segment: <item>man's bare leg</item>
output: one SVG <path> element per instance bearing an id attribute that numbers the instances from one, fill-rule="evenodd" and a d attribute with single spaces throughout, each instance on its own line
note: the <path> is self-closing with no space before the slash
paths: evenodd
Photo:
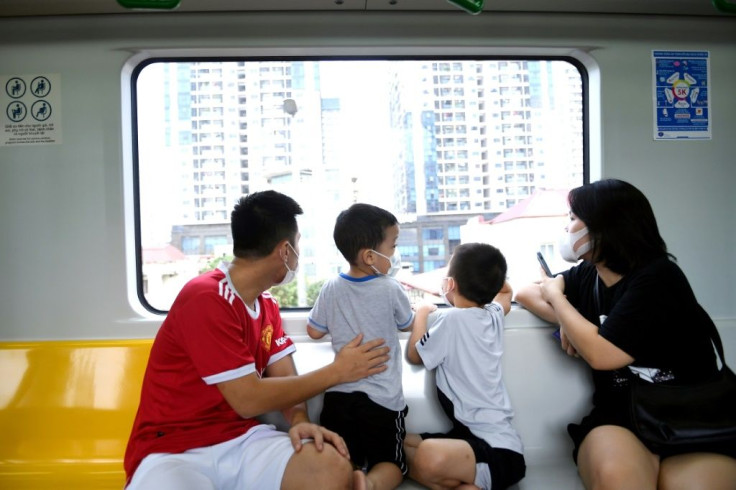
<path id="1" fill-rule="evenodd" d="M 325 444 L 322 451 L 318 451 L 313 443 L 305 443 L 299 452 L 295 452 L 290 459 L 284 472 L 281 485 L 281 490 L 299 490 L 307 487 L 328 490 L 348 490 L 353 488 L 355 477 L 351 462 L 346 458 L 338 453 L 336 449 L 330 444 Z"/>

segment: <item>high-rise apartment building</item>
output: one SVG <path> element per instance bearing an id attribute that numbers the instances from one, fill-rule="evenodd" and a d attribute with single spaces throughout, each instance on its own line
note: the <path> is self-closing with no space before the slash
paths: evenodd
<path id="1" fill-rule="evenodd" d="M 574 172 L 566 171 L 571 161 L 582 161 L 582 110 L 580 90 L 569 90 L 571 82 L 580 87 L 580 77 L 574 66 L 563 62 L 512 60 L 440 60 L 411 62 L 391 66 L 394 70 L 391 99 L 392 122 L 401 143 L 396 146 L 398 161 L 396 199 L 407 211 L 418 215 L 485 214 L 502 212 L 533 193 L 536 188 L 565 187 L 582 182 L 582 164 Z"/>
<path id="2" fill-rule="evenodd" d="M 399 242 L 406 261 L 417 272 L 426 272 L 445 265 L 459 239 L 459 227 L 468 217 L 480 214 L 489 218 L 502 212 L 533 194 L 536 189 L 569 188 L 582 182 L 582 100 L 580 75 L 572 64 L 557 61 L 495 60 L 420 60 L 391 65 L 390 111 L 395 141 L 394 187 L 396 207 L 404 211 L 404 232 Z"/>
<path id="3" fill-rule="evenodd" d="M 300 220 L 300 231 L 305 238 L 300 256 L 301 272 L 308 277 L 326 276 L 337 271 L 343 260 L 332 246 L 317 252 L 310 237 L 332 236 L 332 223 L 321 218 L 325 213 L 348 205 L 354 198 L 351 182 L 355 180 L 344 167 L 347 149 L 338 135 L 346 129 L 341 113 L 341 101 L 337 98 L 323 98 L 320 89 L 319 63 L 264 61 L 259 63 L 245 62 L 221 63 L 198 62 L 167 64 L 157 67 L 158 84 L 165 122 L 147 141 L 160 147 L 160 151 L 146 155 L 167 153 L 169 159 L 176 158 L 179 178 L 174 184 L 177 204 L 172 208 L 172 243 L 190 255 L 209 254 L 230 243 L 229 214 L 240 195 L 271 187 L 294 197 L 306 212 Z"/>

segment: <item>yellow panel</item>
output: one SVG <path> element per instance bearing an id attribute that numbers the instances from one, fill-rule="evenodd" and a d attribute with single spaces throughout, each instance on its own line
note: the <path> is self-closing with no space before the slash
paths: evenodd
<path id="1" fill-rule="evenodd" d="M 121 488 L 124 480 L 122 460 L 140 395 L 140 387 L 152 343 L 151 339 L 134 340 L 12 342 L 0 342 L 0 363 L 3 375 L 0 380 L 0 488 L 98 488 Z"/>

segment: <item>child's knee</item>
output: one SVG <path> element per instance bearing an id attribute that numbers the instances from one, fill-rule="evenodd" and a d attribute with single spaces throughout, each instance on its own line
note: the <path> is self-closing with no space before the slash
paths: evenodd
<path id="1" fill-rule="evenodd" d="M 431 476 L 438 472 L 437 470 L 444 467 L 446 462 L 446 456 L 444 451 L 438 451 L 429 439 L 418 446 L 412 462 L 413 464 L 413 470 L 427 476 Z"/>

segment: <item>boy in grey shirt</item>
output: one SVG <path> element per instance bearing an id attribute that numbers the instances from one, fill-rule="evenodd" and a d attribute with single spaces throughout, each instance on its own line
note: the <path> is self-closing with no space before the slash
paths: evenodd
<path id="1" fill-rule="evenodd" d="M 393 489 L 399 485 L 408 471 L 402 444 L 406 433 L 404 420 L 408 410 L 403 396 L 401 370 L 401 350 L 398 340 L 398 331 L 409 331 L 412 327 L 414 316 L 409 300 L 401 285 L 392 276 L 400 269 L 400 259 L 396 246 L 399 230 L 398 222 L 393 214 L 375 206 L 359 203 L 340 213 L 336 221 L 333 236 L 337 247 L 350 265 L 349 271 L 329 280 L 323 287 L 309 316 L 307 330 L 311 338 L 318 339 L 329 333 L 335 352 L 362 332 L 365 341 L 383 337 L 390 348 L 388 370 L 358 381 L 335 386 L 325 393 L 320 424 L 344 437 L 354 465 L 368 470 L 366 477 L 367 489 Z"/>

